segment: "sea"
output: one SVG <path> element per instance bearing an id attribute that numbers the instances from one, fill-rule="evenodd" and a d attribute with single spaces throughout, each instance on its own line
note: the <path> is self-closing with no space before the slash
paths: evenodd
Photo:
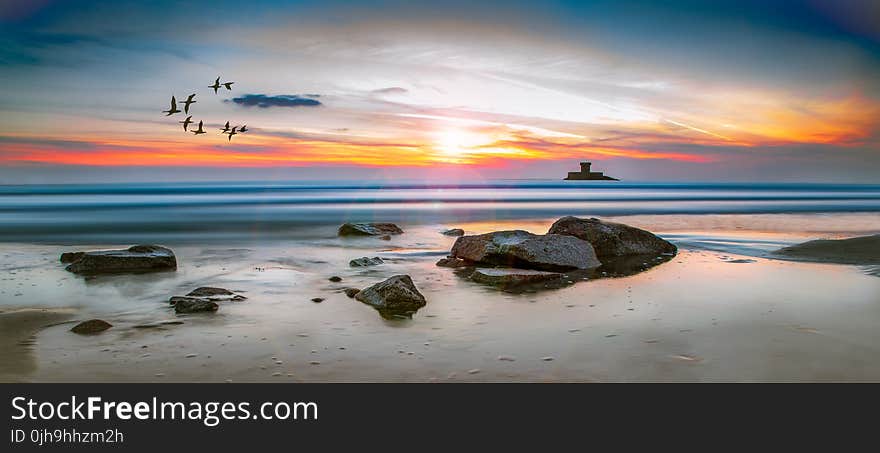
<path id="1" fill-rule="evenodd" d="M 824 217 L 866 213 L 873 220 L 880 211 L 880 185 L 751 183 L 647 183 L 592 181 L 500 180 L 453 184 L 429 183 L 416 181 L 372 182 L 311 181 L 307 182 L 235 182 L 13 185 L 0 186 L 0 241 L 26 243 L 96 243 L 155 242 L 170 243 L 302 238 L 327 231 L 325 227 L 348 222 L 392 222 L 404 225 L 437 225 L 453 227 L 463 223 L 550 219 L 568 215 L 589 217 L 672 216 L 682 219 L 705 215 L 818 215 Z"/>

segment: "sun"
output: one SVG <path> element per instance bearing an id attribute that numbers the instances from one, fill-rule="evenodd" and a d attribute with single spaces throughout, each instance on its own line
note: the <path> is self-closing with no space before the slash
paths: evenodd
<path id="1" fill-rule="evenodd" d="M 456 158 L 464 157 L 473 154 L 479 153 L 479 147 L 490 142 L 490 139 L 479 134 L 462 129 L 446 129 L 439 132 L 435 139 L 434 148 L 446 156 Z"/>

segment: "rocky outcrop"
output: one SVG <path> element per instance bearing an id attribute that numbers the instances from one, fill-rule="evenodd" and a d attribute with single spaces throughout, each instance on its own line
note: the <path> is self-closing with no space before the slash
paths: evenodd
<path id="1" fill-rule="evenodd" d="M 138 245 L 122 250 L 111 250 L 63 253 L 61 257 L 62 262 L 71 262 L 65 269 L 78 274 L 131 273 L 174 270 L 177 266 L 176 257 L 170 249 L 154 245 Z"/>
<path id="2" fill-rule="evenodd" d="M 453 228 L 455 229 L 450 229 L 442 232 L 443 235 L 450 236 L 463 236 L 465 233 L 463 229 L 457 228 Z"/>
<path id="3" fill-rule="evenodd" d="M 380 236 L 402 234 L 403 230 L 393 223 L 346 223 L 339 227 L 338 232 L 338 236 Z"/>
<path id="4" fill-rule="evenodd" d="M 385 262 L 379 257 L 362 257 L 354 259 L 349 262 L 350 267 L 363 267 L 372 266 L 382 264 Z"/>
<path id="5" fill-rule="evenodd" d="M 543 282 L 551 280 L 558 280 L 564 277 L 563 273 L 509 268 L 476 268 L 470 277 L 473 281 L 505 288 Z"/>
<path id="6" fill-rule="evenodd" d="M 186 313 L 209 312 L 213 312 L 219 310 L 219 305 L 215 302 L 205 298 L 180 296 L 170 298 L 169 303 L 173 305 L 176 313 Z"/>
<path id="7" fill-rule="evenodd" d="M 601 265 L 591 245 L 587 242 L 571 236 L 553 234 L 537 235 L 521 230 L 509 230 L 470 236 L 463 236 L 458 238 L 452 248 L 450 257 L 481 265 L 501 266 L 552 271 L 561 271 L 573 269 L 590 269 Z"/>
<path id="8" fill-rule="evenodd" d="M 645 230 L 618 223 L 605 222 L 595 218 L 584 219 L 571 216 L 567 216 L 556 221 L 549 230 L 547 234 L 567 235 L 583 240 L 591 244 L 597 256 L 601 259 L 608 257 L 616 257 L 630 255 L 648 255 L 675 254 L 677 250 L 676 246 Z"/>
<path id="9" fill-rule="evenodd" d="M 383 315 L 410 316 L 420 308 L 426 306 L 426 299 L 418 290 L 409 275 L 396 275 L 362 290 L 355 295 L 356 300 L 372 306 L 381 311 Z"/>
<path id="10" fill-rule="evenodd" d="M 102 332 L 112 327 L 112 324 L 100 319 L 92 319 L 80 323 L 76 325 L 72 328 L 70 330 L 75 333 L 80 334 L 94 334 Z"/>

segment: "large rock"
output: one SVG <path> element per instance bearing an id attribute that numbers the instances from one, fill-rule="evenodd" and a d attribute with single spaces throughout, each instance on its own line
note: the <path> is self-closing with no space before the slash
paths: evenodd
<path id="1" fill-rule="evenodd" d="M 814 240 L 783 248 L 773 253 L 789 258 L 832 263 L 862 265 L 880 264 L 880 234 L 876 235 L 833 240 L 829 239 Z"/>
<path id="2" fill-rule="evenodd" d="M 393 223 L 346 223 L 339 227 L 338 232 L 338 236 L 380 236 L 402 234 L 403 230 Z"/>
<path id="3" fill-rule="evenodd" d="M 571 236 L 551 234 L 537 235 L 521 230 L 512 230 L 488 233 L 480 235 L 458 237 L 452 248 L 450 257 L 478 264 L 553 271 L 594 268 L 601 265 L 591 245 L 587 242 Z"/>
<path id="4" fill-rule="evenodd" d="M 674 254 L 677 250 L 676 246 L 645 230 L 618 223 L 605 222 L 595 218 L 584 219 L 571 216 L 567 216 L 556 221 L 549 230 L 548 234 L 568 235 L 581 239 L 590 243 L 599 258 L 624 256 L 629 255 L 649 255 Z"/>
<path id="5" fill-rule="evenodd" d="M 157 271 L 174 270 L 177 266 L 176 257 L 170 249 L 154 245 L 136 245 L 124 250 L 112 250 L 62 253 L 61 262 L 71 262 L 65 270 L 79 274 L 124 273 L 131 273 Z"/>
<path id="6" fill-rule="evenodd" d="M 362 290 L 355 295 L 355 299 L 378 309 L 389 311 L 406 315 L 410 315 L 426 304 L 426 299 L 417 289 L 409 275 L 395 275 L 382 282 L 376 284 Z"/>
<path id="7" fill-rule="evenodd" d="M 531 284 L 543 282 L 551 280 L 558 280 L 563 278 L 564 274 L 556 272 L 508 268 L 477 268 L 470 276 L 471 280 L 481 283 L 497 286 L 504 288 Z"/>
<path id="8" fill-rule="evenodd" d="M 112 325 L 104 320 L 96 319 L 92 319 L 80 323 L 70 329 L 73 332 L 79 334 L 94 334 L 102 332 L 112 327 Z"/>

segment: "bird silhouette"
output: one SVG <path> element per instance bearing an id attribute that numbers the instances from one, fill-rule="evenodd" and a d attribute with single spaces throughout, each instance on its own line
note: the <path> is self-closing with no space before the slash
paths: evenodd
<path id="1" fill-rule="evenodd" d="M 196 94 L 192 94 L 187 97 L 187 99 L 183 102 L 184 104 L 184 111 L 187 115 L 188 114 L 188 110 L 190 106 L 190 104 L 198 102 L 192 99 L 196 96 Z"/>
<path id="2" fill-rule="evenodd" d="M 228 140 L 231 141 L 232 136 L 237 134 L 237 131 L 236 133 L 237 126 L 231 129 L 231 131 L 225 133 L 228 135 Z"/>
<path id="3" fill-rule="evenodd" d="M 228 120 L 225 124 L 224 128 L 220 130 L 222 132 L 220 133 L 225 133 L 229 131 L 230 129 L 230 124 Z"/>
<path id="4" fill-rule="evenodd" d="M 216 94 L 221 85 L 220 82 L 220 77 L 218 76 L 213 85 L 209 86 L 209 88 L 213 88 L 215 93 Z"/>
<path id="5" fill-rule="evenodd" d="M 244 125 L 240 128 L 239 132 L 242 133 L 247 132 L 247 125 Z"/>
<path id="6" fill-rule="evenodd" d="M 179 113 L 181 111 L 177 109 L 176 100 L 174 96 L 172 96 L 171 101 L 171 106 L 169 110 L 163 111 L 161 112 L 167 114 L 164 116 L 170 116 L 173 114 Z"/>
<path id="7" fill-rule="evenodd" d="M 184 131 L 186 131 L 188 130 L 188 126 L 191 122 L 192 124 L 191 117 L 193 116 L 189 115 L 185 120 L 181 121 L 178 122 L 184 125 L 183 126 Z"/>
<path id="8" fill-rule="evenodd" d="M 236 82 L 225 82 L 223 84 L 227 90 L 231 90 L 231 85 L 235 83 Z"/>
<path id="9" fill-rule="evenodd" d="M 194 133 L 196 135 L 203 134 L 207 133 L 207 132 L 203 130 L 203 121 L 200 120 L 198 125 L 198 129 L 190 132 Z"/>

